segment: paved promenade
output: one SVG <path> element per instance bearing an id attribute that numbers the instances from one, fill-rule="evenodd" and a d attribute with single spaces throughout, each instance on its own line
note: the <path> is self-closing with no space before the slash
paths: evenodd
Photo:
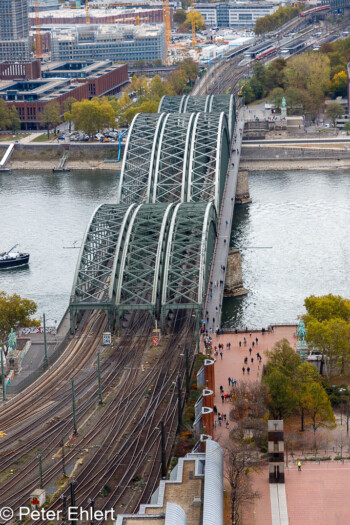
<path id="1" fill-rule="evenodd" d="M 214 254 L 214 263 L 209 281 L 209 294 L 206 307 L 206 327 L 215 331 L 220 325 L 221 321 L 224 284 L 220 285 L 220 281 L 225 282 L 225 272 L 222 267 L 226 268 L 230 241 L 230 237 L 234 207 L 239 165 L 239 161 L 241 150 L 244 125 L 243 113 L 239 111 L 235 131 L 235 136 L 231 146 L 232 150 L 230 164 L 223 197 L 223 202 L 219 221 L 218 232 Z M 212 282 L 212 287 L 210 287 L 210 282 Z"/>

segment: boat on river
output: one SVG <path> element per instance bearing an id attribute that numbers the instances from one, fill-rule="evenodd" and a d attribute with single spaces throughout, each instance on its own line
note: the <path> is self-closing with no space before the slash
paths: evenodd
<path id="1" fill-rule="evenodd" d="M 30 254 L 12 251 L 18 246 L 16 245 L 6 252 L 0 253 L 0 270 L 5 269 L 9 269 L 21 266 L 28 265 L 29 263 Z"/>

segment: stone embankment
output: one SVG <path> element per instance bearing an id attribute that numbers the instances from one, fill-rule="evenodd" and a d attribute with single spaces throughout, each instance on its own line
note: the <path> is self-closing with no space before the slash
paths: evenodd
<path id="1" fill-rule="evenodd" d="M 60 160 L 68 148 L 69 156 L 65 168 L 69 170 L 90 170 L 102 169 L 121 170 L 121 162 L 117 163 L 115 161 L 118 156 L 118 145 L 114 144 L 88 143 L 69 144 L 51 143 L 29 143 L 27 144 L 17 144 L 11 158 L 6 167 L 12 170 L 51 170 L 58 167 Z M 0 159 L 4 154 L 8 145 L 0 144 Z"/>
<path id="2" fill-rule="evenodd" d="M 329 144 L 318 144 L 295 146 L 282 145 L 278 146 L 265 145 L 263 146 L 243 145 L 240 166 L 241 170 L 259 170 L 263 171 L 274 170 L 289 170 L 308 169 L 329 170 L 350 167 L 350 149 L 348 144 Z"/>

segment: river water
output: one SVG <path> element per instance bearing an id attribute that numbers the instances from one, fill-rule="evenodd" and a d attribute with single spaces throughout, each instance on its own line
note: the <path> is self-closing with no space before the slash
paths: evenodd
<path id="1" fill-rule="evenodd" d="M 303 302 L 306 295 L 334 293 L 350 297 L 349 263 L 350 259 L 350 171 L 290 171 L 252 173 L 248 176 L 253 204 L 236 208 L 231 240 L 231 245 L 241 249 L 244 285 L 250 293 L 242 298 L 224 300 L 223 324 L 227 327 L 262 327 L 274 322 L 296 323 L 296 316 L 303 312 Z M 115 202 L 119 175 L 111 171 L 88 171 L 62 174 L 23 172 L 0 174 L 0 252 L 19 242 L 21 250 L 28 250 L 31 254 L 30 267 L 0 273 L 0 289 L 10 293 L 16 292 L 37 302 L 39 315 L 45 312 L 49 320 L 59 320 L 67 307 L 79 249 L 70 248 L 76 241 L 79 246 L 90 216 L 96 207 L 103 202 Z"/>

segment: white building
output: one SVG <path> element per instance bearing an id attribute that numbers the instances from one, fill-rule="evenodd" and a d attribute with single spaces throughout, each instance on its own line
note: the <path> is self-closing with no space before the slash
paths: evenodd
<path id="1" fill-rule="evenodd" d="M 271 3 L 232 3 L 229 2 L 225 3 L 201 3 L 195 4 L 195 9 L 201 13 L 204 18 L 205 23 L 207 27 L 230 28 L 251 28 L 255 26 L 256 20 L 267 15 L 273 14 L 277 10 L 278 6 Z"/>

